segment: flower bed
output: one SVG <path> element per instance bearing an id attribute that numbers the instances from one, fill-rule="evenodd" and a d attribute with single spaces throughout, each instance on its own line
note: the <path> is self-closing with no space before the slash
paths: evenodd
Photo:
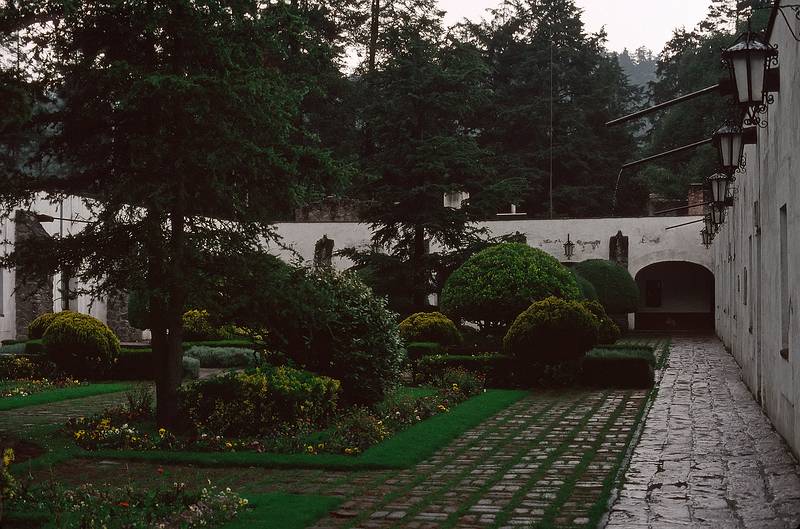
<path id="1" fill-rule="evenodd" d="M 358 406 L 337 410 L 331 419 L 324 422 L 309 419 L 307 412 L 308 403 L 297 401 L 292 405 L 306 412 L 293 414 L 297 421 L 279 420 L 275 414 L 266 414 L 262 428 L 264 435 L 251 435 L 240 437 L 208 429 L 209 423 L 200 421 L 190 426 L 186 432 L 177 433 L 155 428 L 151 404 L 146 397 L 131 398 L 126 406 L 108 409 L 94 417 L 78 417 L 69 420 L 65 426 L 66 432 L 80 448 L 90 451 L 109 449 L 147 451 L 243 452 L 293 454 L 338 454 L 355 456 L 415 424 L 437 415 L 449 412 L 452 407 L 483 391 L 483 378 L 461 370 L 451 370 L 442 376 L 443 387 L 430 394 L 415 394 L 400 389 L 390 393 L 385 400 L 372 408 Z M 240 379 L 253 376 L 239 374 Z"/>
<path id="2" fill-rule="evenodd" d="M 233 492 L 230 488 L 220 489 L 209 484 L 200 490 L 190 489 L 185 483 L 165 482 L 146 488 L 98 486 L 87 484 L 74 488 L 66 488 L 55 482 L 46 483 L 27 491 L 19 489 L 11 497 L 7 506 L 9 515 L 6 521 L 13 524 L 15 520 L 23 520 L 27 527 L 45 526 L 60 529 L 75 529 L 89 527 L 101 527 L 109 529 L 187 529 L 201 527 L 219 527 L 234 519 L 248 504 L 248 500 Z"/>
<path id="3" fill-rule="evenodd" d="M 70 377 L 66 377 L 61 379 L 51 380 L 47 378 L 35 379 L 19 379 L 0 383 L 0 398 L 21 397 L 26 397 L 49 390 L 78 387 L 86 384 Z"/>

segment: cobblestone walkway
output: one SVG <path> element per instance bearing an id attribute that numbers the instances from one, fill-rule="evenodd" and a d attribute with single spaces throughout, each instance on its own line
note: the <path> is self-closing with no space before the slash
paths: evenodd
<path id="1" fill-rule="evenodd" d="M 62 425 L 71 417 L 91 415 L 108 407 L 122 404 L 127 401 L 127 391 L 122 391 L 75 399 L 67 400 L 34 406 L 30 406 L 8 411 L 0 411 L 0 433 L 24 434 L 26 430 L 34 427 L 48 425 Z"/>
<path id="2" fill-rule="evenodd" d="M 795 529 L 800 521 L 800 469 L 783 441 L 775 431 L 740 378 L 738 366 L 715 337 L 701 338 L 677 338 L 673 340 L 669 364 L 662 379 L 658 395 L 649 413 L 641 440 L 634 452 L 623 489 L 610 514 L 608 529 L 667 528 L 683 527 L 702 528 L 751 528 L 755 529 L 786 528 Z"/>
<path id="3" fill-rule="evenodd" d="M 356 527 L 366 529 L 432 529 L 457 528 L 464 529 L 528 527 L 588 527 L 593 515 L 606 510 L 602 500 L 604 482 L 622 453 L 638 413 L 646 398 L 646 391 L 582 391 L 537 394 L 522 400 L 457 440 L 428 460 L 406 471 L 400 471 L 389 479 L 382 477 L 343 504 L 338 511 L 319 521 L 313 529 L 324 529 Z"/>

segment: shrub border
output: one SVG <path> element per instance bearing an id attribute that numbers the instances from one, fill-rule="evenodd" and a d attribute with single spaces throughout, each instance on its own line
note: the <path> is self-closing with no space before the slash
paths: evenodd
<path id="1" fill-rule="evenodd" d="M 76 458 L 107 459 L 117 459 L 180 464 L 190 463 L 210 467 L 234 467 L 291 468 L 341 470 L 357 470 L 398 469 L 407 468 L 429 457 L 456 437 L 528 395 L 528 391 L 514 390 L 487 390 L 482 394 L 472 398 L 453 408 L 450 412 L 437 415 L 400 432 L 389 439 L 367 450 L 361 455 L 356 457 L 333 454 L 284 454 L 241 452 L 144 451 L 126 450 L 103 450 L 74 453 Z"/>
<path id="2" fill-rule="evenodd" d="M 125 391 L 130 389 L 135 385 L 128 383 L 98 383 L 89 385 L 48 390 L 37 393 L 24 397 L 20 396 L 0 398 L 0 411 L 8 411 L 33 406 L 46 404 L 81 398 Z"/>

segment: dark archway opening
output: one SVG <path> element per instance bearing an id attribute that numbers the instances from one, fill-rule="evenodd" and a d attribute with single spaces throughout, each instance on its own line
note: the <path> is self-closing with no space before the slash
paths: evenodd
<path id="1" fill-rule="evenodd" d="M 690 262 L 668 261 L 649 265 L 638 272 L 635 278 L 640 291 L 640 307 L 635 316 L 635 329 L 640 330 L 712 330 L 714 326 L 714 276 L 710 271 L 702 266 Z"/>

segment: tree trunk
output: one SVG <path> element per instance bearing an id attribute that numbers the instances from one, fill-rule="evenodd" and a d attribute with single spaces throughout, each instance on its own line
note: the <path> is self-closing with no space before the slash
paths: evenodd
<path id="1" fill-rule="evenodd" d="M 417 224 L 414 228 L 414 253 L 412 258 L 413 268 L 414 287 L 413 292 L 413 303 L 416 310 L 424 310 L 427 305 L 427 290 L 428 284 L 424 261 L 426 253 L 425 242 L 425 228 Z"/>
<path id="2" fill-rule="evenodd" d="M 371 74 L 375 71 L 376 63 L 376 57 L 379 33 L 380 12 L 381 8 L 380 0 L 372 0 L 371 12 L 370 35 L 368 53 L 368 73 Z"/>

